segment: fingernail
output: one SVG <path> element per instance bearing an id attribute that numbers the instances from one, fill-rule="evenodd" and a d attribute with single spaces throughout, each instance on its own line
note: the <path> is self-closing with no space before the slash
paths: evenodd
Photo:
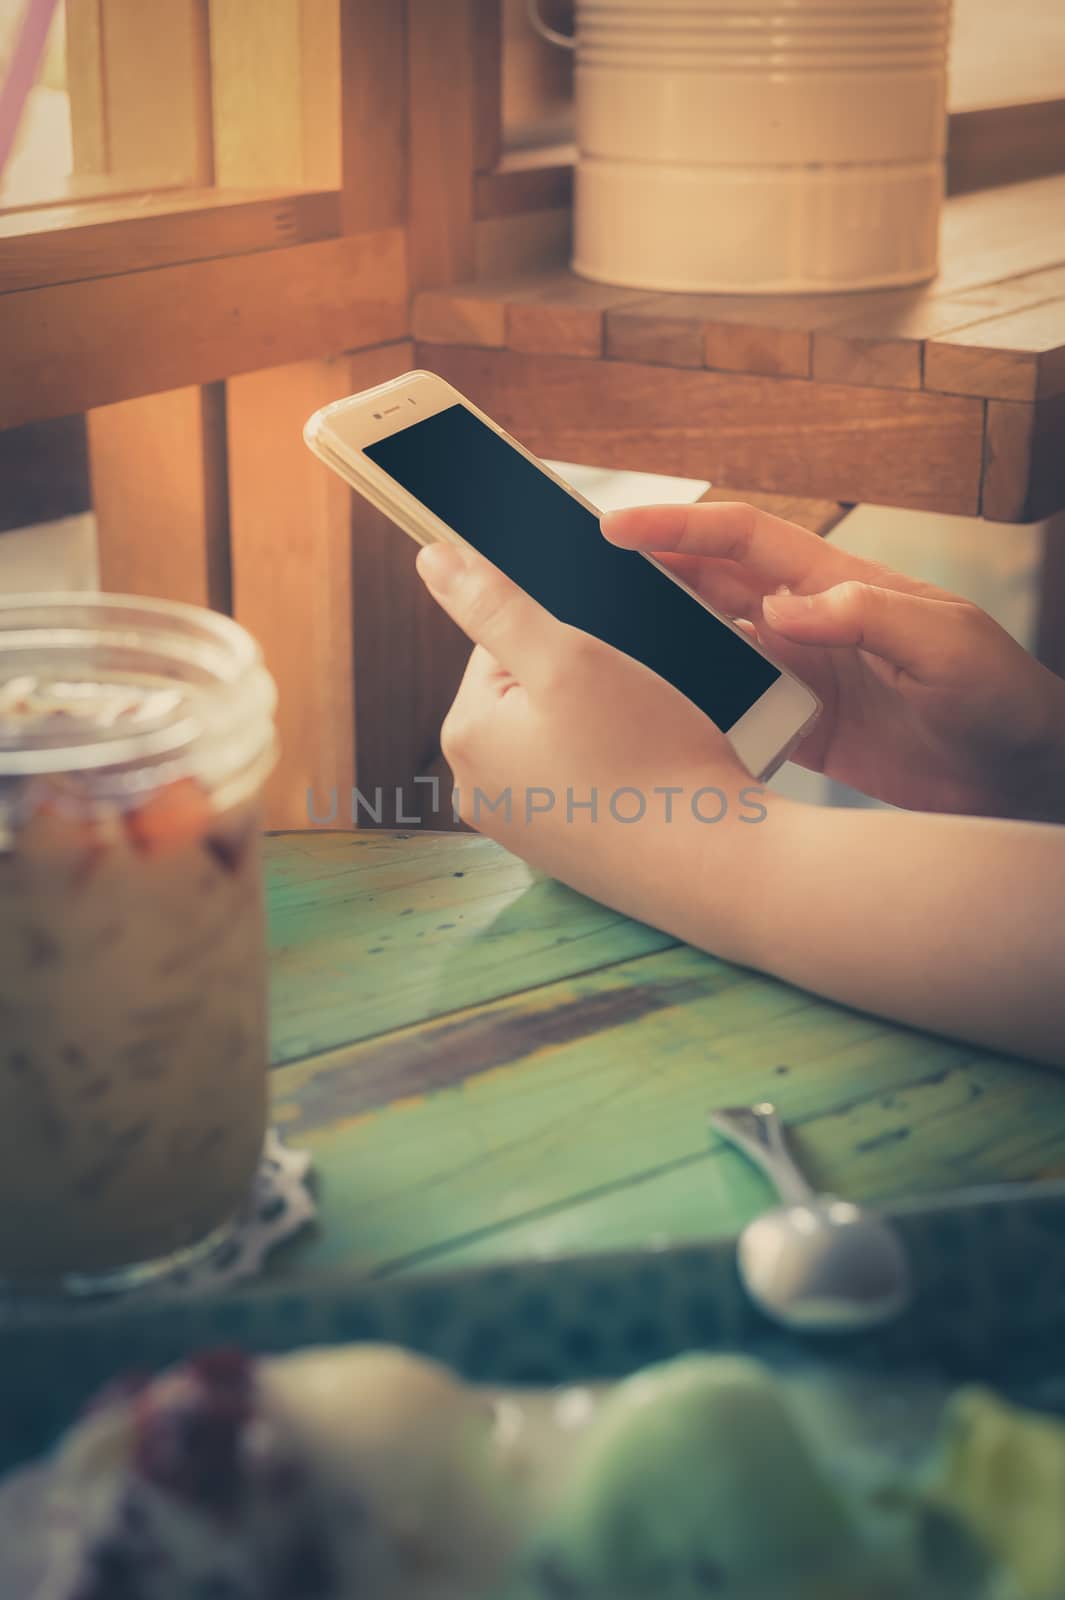
<path id="1" fill-rule="evenodd" d="M 775 616 L 782 622 L 800 617 L 813 609 L 816 597 L 811 595 L 796 595 L 785 589 L 781 589 L 777 593 L 765 596 L 763 600 L 763 612 L 771 622 Z"/>
<path id="2" fill-rule="evenodd" d="M 423 547 L 419 552 L 416 564 L 420 576 L 431 590 L 440 594 L 446 593 L 467 569 L 463 552 L 456 547 L 441 541 Z"/>

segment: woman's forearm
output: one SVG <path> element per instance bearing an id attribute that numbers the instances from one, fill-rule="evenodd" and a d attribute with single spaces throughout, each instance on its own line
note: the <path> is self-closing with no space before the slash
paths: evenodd
<path id="1" fill-rule="evenodd" d="M 840 1002 L 908 1024 L 1065 1067 L 1065 830 L 1053 826 L 919 813 L 820 808 L 775 800 L 761 826 L 730 829 L 730 839 L 706 837 L 700 847 L 701 914 L 692 912 L 692 880 L 675 886 L 673 930 L 697 944 Z"/>

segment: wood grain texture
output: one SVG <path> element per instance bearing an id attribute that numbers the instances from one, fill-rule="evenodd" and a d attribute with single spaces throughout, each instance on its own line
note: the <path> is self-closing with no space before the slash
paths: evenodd
<path id="1" fill-rule="evenodd" d="M 209 184 L 215 176 L 212 153 L 207 0 L 171 0 L 163 7 L 145 6 L 141 0 L 101 0 L 99 16 L 106 169 L 113 173 L 149 171 L 188 184 Z"/>
<path id="2" fill-rule="evenodd" d="M 114 592 L 154 596 L 229 611 L 230 584 L 225 445 L 225 404 L 221 384 L 160 393 L 89 411 L 87 419 L 93 507 L 97 523 L 101 588 Z"/>
<path id="3" fill-rule="evenodd" d="M 297 186 L 304 182 L 301 0 L 274 0 L 266 7 L 254 0 L 210 0 L 210 62 L 215 172 L 218 183 L 228 186 Z"/>
<path id="4" fill-rule="evenodd" d="M 157 195 L 52 208 L 46 211 L 11 212 L 0 215 L 0 293 L 213 258 L 297 245 L 337 236 L 340 230 L 339 197 L 333 192 L 271 193 L 207 189 L 166 191 Z"/>
<path id="5" fill-rule="evenodd" d="M 941 266 L 935 285 L 938 292 L 951 293 L 1058 266 L 1064 257 L 1059 219 L 1065 204 L 1065 174 L 953 197 L 944 205 L 941 233 Z"/>
<path id="6" fill-rule="evenodd" d="M 476 222 L 474 229 L 475 275 L 477 280 L 493 279 L 538 270 L 553 272 L 563 269 L 569 257 L 572 231 L 572 212 L 567 207 L 484 219 Z"/>
<path id="7" fill-rule="evenodd" d="M 524 863 L 474 834 L 448 835 L 408 828 L 401 839 L 380 831 L 334 832 L 322 827 L 268 849 L 273 983 L 273 1054 L 276 1064 L 368 1040 L 504 996 L 676 944 L 669 936 L 631 922 L 531 871 Z M 440 1076 L 456 1078 L 462 1071 L 451 1054 Z M 341 814 L 332 827 L 351 820 Z"/>
<path id="8" fill-rule="evenodd" d="M 354 716 L 350 490 L 315 459 L 302 443 L 302 425 L 315 409 L 352 391 L 347 360 L 310 361 L 235 377 L 227 383 L 228 457 L 234 615 L 259 641 L 278 686 L 279 762 L 267 786 L 267 825 L 303 826 L 308 820 L 308 794 L 336 789 L 347 794 L 354 783 Z"/>
<path id="9" fill-rule="evenodd" d="M 475 155 L 474 86 L 476 0 L 452 0 L 444 7 L 436 0 L 407 0 L 408 124 L 408 243 L 412 287 L 432 287 L 474 277 L 476 267 L 473 201 Z"/>
<path id="10" fill-rule="evenodd" d="M 75 174 L 104 174 L 108 167 L 108 147 L 102 28 L 102 0 L 66 0 L 65 12 L 67 88 L 69 97 L 73 166 Z"/>
<path id="11" fill-rule="evenodd" d="M 891 303 L 839 322 L 833 322 L 813 334 L 812 376 L 816 379 L 918 389 L 923 383 L 925 341 L 986 320 L 1017 303 L 1006 287 L 1003 291 L 991 287 L 965 295 L 937 297 L 925 291 L 900 291 Z"/>
<path id="12" fill-rule="evenodd" d="M 437 345 L 418 345 L 417 363 L 438 370 L 537 454 L 551 458 L 697 477 L 778 493 L 851 502 L 868 501 L 971 514 L 978 510 L 983 426 L 983 405 L 971 399 L 750 376 L 676 370 L 664 384 L 660 368 L 619 361 L 597 362 Z"/>
<path id="13" fill-rule="evenodd" d="M 877 311 L 885 304 L 886 294 L 878 292 L 855 295 L 786 296 L 663 294 L 638 298 L 608 315 L 607 351 L 618 358 L 775 375 L 806 377 L 810 373 L 811 335 L 818 328 L 863 311 Z"/>
<path id="14" fill-rule="evenodd" d="M 1060 676 L 1065 678 L 1065 515 L 1058 515 L 1045 527 L 1043 558 L 1040 578 L 1036 649 L 1037 657 Z"/>
<path id="15" fill-rule="evenodd" d="M 475 214 L 478 220 L 515 215 L 521 213 L 570 207 L 573 202 L 573 165 L 569 162 L 549 163 L 534 165 L 505 158 L 496 170 L 478 173 L 475 182 Z"/>
<path id="16" fill-rule="evenodd" d="M 539 281 L 505 293 L 505 346 L 516 351 L 596 358 L 603 354 L 605 316 L 611 308 L 627 303 L 632 297 L 632 291 L 586 282 L 566 272 L 555 275 L 546 275 Z"/>
<path id="17" fill-rule="evenodd" d="M 475 284 L 466 286 L 461 292 L 457 289 L 423 290 L 414 296 L 412 308 L 412 330 L 414 338 L 433 343 L 452 343 L 501 348 L 505 343 L 506 302 L 495 292 Z"/>
<path id="18" fill-rule="evenodd" d="M 490 173 L 499 166 L 503 152 L 502 78 L 503 70 L 503 0 L 474 0 L 472 19 L 474 59 L 473 75 L 474 101 L 474 167 L 478 174 Z"/>
<path id="19" fill-rule="evenodd" d="M 354 232 L 400 226 L 407 215 L 407 122 L 406 7 L 395 0 L 340 0 L 341 79 L 343 88 L 341 107 L 343 167 L 343 212 L 345 231 Z"/>
<path id="20" fill-rule="evenodd" d="M 375 1273 L 695 1237 L 732 1232 L 767 1203 L 765 1182 L 705 1130 L 707 1105 L 773 1098 L 795 1131 L 799 1155 L 818 1185 L 879 1203 L 967 1183 L 1035 1176 L 1059 1164 L 1065 1143 L 1065 1108 L 1057 1075 L 864 1017 L 681 946 L 534 874 L 486 840 L 414 833 L 405 836 L 309 834 L 267 841 L 275 1044 L 274 1105 L 279 1126 L 313 1151 L 321 1184 L 321 1226 L 288 1253 L 279 1271 L 303 1276 L 344 1264 Z"/>
<path id="21" fill-rule="evenodd" d="M 985 429 L 984 466 L 981 505 L 981 515 L 991 521 L 1016 522 L 1028 520 L 1027 513 L 1030 495 L 1032 448 L 1036 412 L 1032 405 L 995 400 L 987 402 Z"/>
<path id="22" fill-rule="evenodd" d="M 982 514 L 990 520 L 1032 522 L 1059 514 L 1065 503 L 1065 392 L 1040 400 L 1033 405 L 1008 401 L 988 401 L 985 440 L 985 465 Z"/>
<path id="23" fill-rule="evenodd" d="M 0 346 L 5 352 L 4 382 L 0 388 L 0 427 L 92 408 L 147 393 L 212 381 L 232 374 L 311 357 L 319 357 L 404 336 L 408 327 L 403 235 L 397 230 L 0 296 Z"/>
<path id="24" fill-rule="evenodd" d="M 1065 505 L 1065 393 L 1036 402 L 1032 454 L 1031 479 L 1029 484 L 1026 519 L 1042 519 L 1058 514 Z"/>
<path id="25" fill-rule="evenodd" d="M 301 0 L 300 19 L 300 67 L 302 118 L 303 183 L 338 190 L 343 184 L 341 0 Z"/>
<path id="26" fill-rule="evenodd" d="M 990 399 L 1030 401 L 1065 391 L 1065 297 L 964 327 L 929 342 L 925 352 L 925 387 L 945 392 L 982 395 Z"/>
<path id="27" fill-rule="evenodd" d="M 147 172 L 134 172 L 118 175 L 103 173 L 74 174 L 36 187 L 33 193 L 13 199 L 8 191 L 0 192 L 0 218 L 12 213 L 43 212 L 55 206 L 82 205 L 93 202 L 107 202 L 146 195 L 153 196 L 170 191 L 182 192 L 188 187 L 177 179 L 160 180 Z"/>

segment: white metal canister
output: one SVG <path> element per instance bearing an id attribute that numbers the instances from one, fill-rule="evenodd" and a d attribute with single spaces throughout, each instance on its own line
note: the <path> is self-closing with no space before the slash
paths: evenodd
<path id="1" fill-rule="evenodd" d="M 936 274 L 946 128 L 946 83 L 951 0 L 576 0 L 578 158 L 573 270 L 594 280 L 652 290 L 778 293 L 852 289 L 920 282 Z"/>

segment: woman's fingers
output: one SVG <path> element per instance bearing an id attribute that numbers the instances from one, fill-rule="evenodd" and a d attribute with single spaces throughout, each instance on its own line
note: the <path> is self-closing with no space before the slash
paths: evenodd
<path id="1" fill-rule="evenodd" d="M 766 588 L 779 586 L 823 588 L 848 578 L 864 576 L 864 563 L 827 543 L 821 537 L 750 505 L 738 502 L 701 502 L 690 506 L 667 505 L 613 511 L 601 519 L 602 532 L 612 542 L 622 547 L 730 560 L 758 575 Z"/>
<path id="2" fill-rule="evenodd" d="M 851 579 L 817 594 L 799 595 L 792 594 L 766 595 L 763 615 L 771 630 L 793 642 L 832 647 L 857 647 L 924 682 L 938 682 L 953 676 L 963 667 L 983 629 L 976 608 L 964 601 L 904 593 Z"/>
<path id="3" fill-rule="evenodd" d="M 565 631 L 561 623 L 500 571 L 473 550 L 441 542 L 422 547 L 416 560 L 417 572 L 439 604 L 476 645 L 480 645 L 499 667 L 522 683 L 533 685 L 551 673 L 558 641 Z M 472 660 L 475 675 L 484 664 Z"/>
<path id="4" fill-rule="evenodd" d="M 751 574 L 736 562 L 705 558 L 669 552 L 656 553 L 656 558 L 718 612 L 729 617 L 761 618 L 763 589 L 751 581 Z"/>

